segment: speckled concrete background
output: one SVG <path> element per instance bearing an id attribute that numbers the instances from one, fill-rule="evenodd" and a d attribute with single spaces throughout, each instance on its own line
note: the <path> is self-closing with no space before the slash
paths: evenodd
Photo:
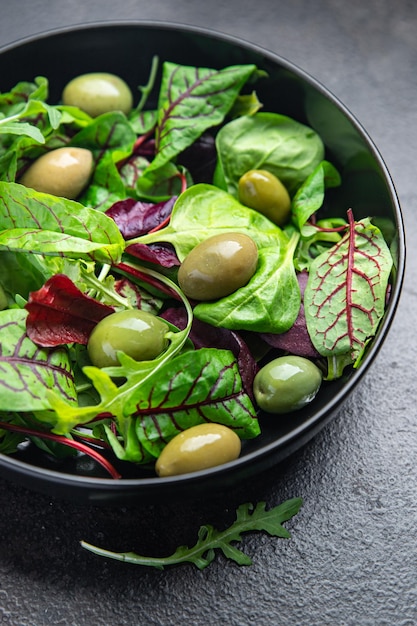
<path id="1" fill-rule="evenodd" d="M 2 3 L 0 19 L 0 45 L 50 28 L 102 19 L 160 19 L 205 26 L 247 39 L 290 59 L 330 88 L 363 124 L 381 151 L 394 180 L 403 207 L 408 241 L 408 264 L 404 292 L 392 330 L 377 359 L 348 404 L 310 444 L 276 469 L 249 481 L 227 497 L 185 504 L 112 509 L 78 506 L 40 496 L 0 479 L 0 623 L 9 626 L 123 626 L 219 625 L 376 626 L 411 626 L 417 623 L 417 474 L 416 333 L 417 147 L 417 4 L 410 0 L 326 1 L 232 0 L 228 2 L 189 0 L 125 0 L 121 3 L 108 0 L 17 0 Z M 287 526 L 293 534 L 290 542 L 261 535 L 246 535 L 242 546 L 253 559 L 252 567 L 240 568 L 220 557 L 203 573 L 188 565 L 161 572 L 96 558 L 79 547 L 80 539 L 118 550 L 134 549 L 150 554 L 169 554 L 179 543 L 193 544 L 199 525 L 209 523 L 222 527 L 232 521 L 237 504 L 265 499 L 270 507 L 293 495 L 305 498 L 301 512 Z"/>

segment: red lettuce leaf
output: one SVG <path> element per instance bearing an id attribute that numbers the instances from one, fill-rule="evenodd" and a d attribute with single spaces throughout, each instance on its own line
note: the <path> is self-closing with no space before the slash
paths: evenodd
<path id="1" fill-rule="evenodd" d="M 147 245 L 138 243 L 127 246 L 125 251 L 132 256 L 141 260 L 159 265 L 166 268 L 170 268 L 181 264 L 172 245 L 168 244 L 151 244 Z"/>
<path id="2" fill-rule="evenodd" d="M 298 316 L 294 324 L 289 330 L 282 334 L 262 333 L 261 338 L 269 345 L 274 348 L 299 356 L 307 358 L 318 358 L 320 355 L 313 345 L 308 332 L 306 322 L 303 302 L 301 303 Z M 308 278 L 308 273 L 304 271 L 296 275 L 299 283 L 302 299 Z"/>
<path id="3" fill-rule="evenodd" d="M 34 343 L 42 347 L 52 347 L 70 343 L 87 344 L 90 333 L 96 324 L 107 315 L 114 312 L 114 308 L 98 302 L 82 293 L 66 275 L 58 274 L 49 279 L 42 288 L 30 294 L 28 302 L 25 307 L 28 312 L 26 327 L 27 334 Z"/>
<path id="4" fill-rule="evenodd" d="M 128 198 L 115 203 L 106 211 L 106 214 L 113 219 L 116 223 L 125 240 L 131 239 L 143 235 L 156 228 L 170 216 L 177 196 L 173 196 L 169 200 L 157 203 L 156 204 L 138 201 L 132 198 Z"/>

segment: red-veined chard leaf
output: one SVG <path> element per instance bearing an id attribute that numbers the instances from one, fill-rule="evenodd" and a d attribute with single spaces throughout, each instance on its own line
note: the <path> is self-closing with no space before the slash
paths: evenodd
<path id="1" fill-rule="evenodd" d="M 25 307 L 28 312 L 27 323 L 27 334 L 33 342 L 42 347 L 52 347 L 75 342 L 75 343 L 86 344 L 90 334 L 96 324 L 106 316 L 114 312 L 114 308 L 99 302 L 81 292 L 67 276 L 61 274 L 51 277 L 40 290 L 30 293 L 28 302 Z"/>
<path id="2" fill-rule="evenodd" d="M 114 162 L 116 162 L 127 157 L 131 154 L 136 139 L 136 135 L 123 113 L 119 112 L 111 112 L 99 116 L 74 136 L 71 141 L 71 145 L 90 149 L 94 156 L 97 163 L 104 155 L 111 154 Z"/>
<path id="3" fill-rule="evenodd" d="M 311 265 L 309 278 L 304 295 L 304 303 L 307 326 L 312 342 L 319 353 L 324 356 L 334 356 L 348 354 L 354 362 L 362 353 L 368 341 L 375 333 L 385 310 L 388 281 L 392 266 L 392 257 L 380 230 L 372 224 L 368 218 L 355 223 L 350 209 L 348 213 L 349 223 L 348 229 L 344 237 L 328 251 L 324 252 L 315 259 Z"/>
<path id="4" fill-rule="evenodd" d="M 157 169 L 171 160 L 191 144 L 206 130 L 221 123 L 231 108 L 242 87 L 255 71 L 257 66 L 252 65 L 230 66 L 220 70 L 205 68 L 198 68 L 178 65 L 167 62 L 163 64 L 163 71 L 158 104 L 158 121 L 156 129 L 156 156 L 148 170 Z"/>
<path id="5" fill-rule="evenodd" d="M 35 191 L 19 184 L 0 182 L 0 249 L 69 257 L 111 263 L 118 262 L 124 249 L 124 240 L 114 221 L 101 212 L 85 207 L 78 202 Z"/>
<path id="6" fill-rule="evenodd" d="M 48 349 L 43 349 L 34 344 L 26 334 L 26 311 L 18 309 L 10 309 L 0 312 L 0 411 L 40 411 L 51 408 L 47 396 L 49 390 L 54 389 L 69 404 L 74 403 L 76 396 L 70 360 L 66 348 Z"/>
<path id="7" fill-rule="evenodd" d="M 180 432 L 194 425 L 205 422 L 221 423 L 233 429 L 242 439 L 251 438 L 259 435 L 259 426 L 254 408 L 248 395 L 244 391 L 236 360 L 230 351 L 210 348 L 203 348 L 198 350 L 186 352 L 169 361 L 159 371 L 157 377 L 149 378 L 142 386 L 132 393 L 125 405 L 125 411 L 137 417 L 136 434 L 143 447 L 156 458 L 167 442 Z"/>

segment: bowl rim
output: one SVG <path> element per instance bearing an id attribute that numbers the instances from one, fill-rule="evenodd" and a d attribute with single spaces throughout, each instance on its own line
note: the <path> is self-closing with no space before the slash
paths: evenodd
<path id="1" fill-rule="evenodd" d="M 0 453 L 0 468 L 6 469 L 9 474 L 17 474 L 41 481 L 54 481 L 56 485 L 68 486 L 85 491 L 93 489 L 97 492 L 119 492 L 130 491 L 136 487 L 139 495 L 144 493 L 164 491 L 187 484 L 205 482 L 226 477 L 231 473 L 242 470 L 264 455 L 271 457 L 281 448 L 287 446 L 294 440 L 304 439 L 305 443 L 319 431 L 338 405 L 339 407 L 367 372 L 380 349 L 391 325 L 400 299 L 404 279 L 406 256 L 404 220 L 398 196 L 390 173 L 383 158 L 376 145 L 366 130 L 355 116 L 332 91 L 312 75 L 287 58 L 260 45 L 229 33 L 195 25 L 162 20 L 123 20 L 103 20 L 69 24 L 65 26 L 47 29 L 15 40 L 0 47 L 0 57 L 5 53 L 32 43 L 62 35 L 85 31 L 118 28 L 131 28 L 162 29 L 199 35 L 228 43 L 258 54 L 292 72 L 320 92 L 338 108 L 362 137 L 378 165 L 384 178 L 395 213 L 398 242 L 398 265 L 396 269 L 396 279 L 393 285 L 383 321 L 366 356 L 366 367 L 361 367 L 355 371 L 349 379 L 327 404 L 292 430 L 274 441 L 229 463 L 196 472 L 169 477 L 150 477 L 113 479 L 74 474 L 30 464 L 25 461 Z"/>

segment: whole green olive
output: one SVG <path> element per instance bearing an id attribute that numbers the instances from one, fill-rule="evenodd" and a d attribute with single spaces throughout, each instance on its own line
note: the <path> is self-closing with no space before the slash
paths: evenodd
<path id="1" fill-rule="evenodd" d="M 165 446 L 156 462 L 155 470 L 159 477 L 171 476 L 210 468 L 234 460 L 239 457 L 241 449 L 241 443 L 237 434 L 231 429 L 223 425 L 214 423 L 204 423 L 192 427 L 178 434 Z"/>
<path id="2" fill-rule="evenodd" d="M 6 294 L 2 286 L 0 284 L 0 311 L 6 309 L 8 306 L 8 299 Z"/>
<path id="3" fill-rule="evenodd" d="M 110 73 L 100 72 L 94 72 L 81 75 L 74 78 L 65 86 L 62 96 L 62 100 L 65 105 L 70 105 L 78 107 L 92 117 L 96 117 L 104 113 L 115 111 L 121 111 L 127 115 L 132 110 L 133 100 L 132 92 L 126 82 L 120 77 Z"/>
<path id="4" fill-rule="evenodd" d="M 255 242 L 247 235 L 240 233 L 222 233 L 208 238 L 191 250 L 182 263 L 178 272 L 178 281 L 182 290 L 189 298 L 201 301 L 215 300 L 230 294 L 242 286 L 246 285 L 257 269 L 258 253 Z"/>
<path id="5" fill-rule="evenodd" d="M 73 147 L 64 147 L 47 152 L 33 162 L 19 180 L 20 183 L 37 191 L 43 192 L 70 199 L 75 199 L 87 185 L 93 170 L 93 155 L 88 149 Z"/>
<path id="6" fill-rule="evenodd" d="M 291 200 L 288 191 L 280 180 L 274 175 L 268 171 L 252 169 L 248 171 L 239 179 L 238 186 L 238 196 L 241 203 L 263 214 L 276 224 L 280 226 L 284 224 L 289 218 L 291 206 Z"/>
<path id="7" fill-rule="evenodd" d="M 253 389 L 255 398 L 259 408 L 269 413 L 283 414 L 295 411 L 305 406 L 314 399 L 321 385 L 322 377 L 320 369 L 311 361 L 303 357 L 289 355 L 274 359 L 259 370 L 255 377 Z"/>
<path id="8" fill-rule="evenodd" d="M 92 363 L 99 368 L 118 365 L 117 351 L 121 351 L 137 361 L 150 360 L 161 354 L 168 344 L 166 337 L 169 327 L 162 319 L 150 313 L 134 309 L 112 313 L 101 320 L 94 328 L 89 338 L 87 345 L 88 354 Z"/>

